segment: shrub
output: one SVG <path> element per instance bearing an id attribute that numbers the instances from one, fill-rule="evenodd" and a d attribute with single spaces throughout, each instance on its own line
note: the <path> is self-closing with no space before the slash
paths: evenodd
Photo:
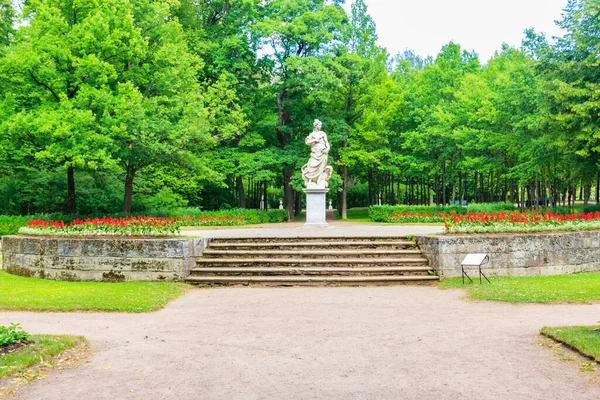
<path id="1" fill-rule="evenodd" d="M 506 211 L 515 211 L 518 209 L 512 203 L 506 202 L 498 202 L 496 203 L 472 203 L 467 206 L 466 209 L 468 213 L 488 213 Z"/>
<path id="2" fill-rule="evenodd" d="M 30 335 L 22 329 L 20 325 L 14 323 L 8 326 L 0 326 L 0 346 L 7 346 L 16 343 L 22 342 L 27 340 Z"/>
<path id="3" fill-rule="evenodd" d="M 12 235 L 17 234 L 21 227 L 27 226 L 27 222 L 33 219 L 43 219 L 43 216 L 0 216 L 0 237 L 6 235 Z"/>

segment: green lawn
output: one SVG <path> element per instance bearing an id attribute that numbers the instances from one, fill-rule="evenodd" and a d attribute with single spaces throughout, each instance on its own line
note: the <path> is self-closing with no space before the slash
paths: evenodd
<path id="1" fill-rule="evenodd" d="M 29 338 L 35 342 L 13 353 L 4 354 L 0 356 L 0 379 L 6 376 L 15 375 L 23 372 L 37 363 L 44 362 L 52 364 L 51 358 L 59 354 L 63 351 L 76 346 L 84 341 L 83 337 L 56 335 L 33 335 Z"/>
<path id="2" fill-rule="evenodd" d="M 600 326 L 574 326 L 572 327 L 544 327 L 541 331 L 542 334 L 576 349 L 581 353 L 599 362 L 600 362 Z"/>
<path id="3" fill-rule="evenodd" d="M 600 301 L 600 273 L 582 273 L 580 274 L 541 277 L 507 277 L 491 278 L 491 285 L 486 282 L 482 285 L 476 280 L 471 284 L 467 283 L 463 286 L 460 278 L 446 279 L 439 283 L 438 287 L 443 289 L 456 288 L 465 288 L 468 297 L 472 299 L 498 301 L 516 303 L 590 303 Z"/>
<path id="4" fill-rule="evenodd" d="M 354 222 L 373 222 L 369 216 L 368 208 L 360 208 L 356 209 L 347 209 L 347 221 Z M 341 215 L 336 209 L 335 214 L 337 219 L 341 221 Z"/>
<path id="5" fill-rule="evenodd" d="M 88 282 L 70 282 L 46 280 L 16 276 L 0 271 L 0 310 L 55 311 L 93 311 L 116 312 L 148 312 L 161 309 L 170 301 L 186 292 L 191 286 L 182 283 L 166 282 L 136 282 L 114 283 Z"/>

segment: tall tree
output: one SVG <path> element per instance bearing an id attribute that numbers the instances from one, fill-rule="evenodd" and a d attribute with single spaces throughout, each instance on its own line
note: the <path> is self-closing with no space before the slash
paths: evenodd
<path id="1" fill-rule="evenodd" d="M 348 171 L 348 165 L 353 149 L 348 149 L 352 137 L 352 133 L 368 105 L 365 101 L 365 97 L 386 74 L 385 66 L 387 55 L 384 50 L 376 46 L 377 37 L 375 24 L 367 11 L 367 7 L 363 0 L 357 0 L 352 4 L 349 23 L 343 26 L 342 44 L 337 48 L 335 60 L 336 64 L 335 73 L 341 83 L 336 91 L 336 102 L 333 106 L 338 109 L 345 126 L 342 138 L 338 145 L 341 147 L 338 165 L 342 183 L 338 198 L 338 210 L 343 220 L 347 218 L 347 197 L 349 176 Z"/>
<path id="2" fill-rule="evenodd" d="M 293 133 L 295 115 L 291 112 L 294 88 L 304 83 L 303 69 L 299 63 L 299 59 L 319 56 L 334 43 L 340 36 L 342 24 L 345 18 L 345 14 L 338 1 L 312 0 L 303 1 L 287 0 L 272 0 L 262 4 L 263 19 L 255 25 L 257 34 L 261 37 L 264 45 L 269 46 L 270 53 L 264 57 L 272 61 L 271 75 L 276 92 L 277 121 L 275 131 L 283 166 L 282 171 L 284 190 L 284 197 L 289 221 L 295 218 L 295 200 L 292 180 L 297 164 L 298 154 L 290 151 L 290 144 L 298 139 Z M 312 62 L 313 67 L 319 67 Z"/>

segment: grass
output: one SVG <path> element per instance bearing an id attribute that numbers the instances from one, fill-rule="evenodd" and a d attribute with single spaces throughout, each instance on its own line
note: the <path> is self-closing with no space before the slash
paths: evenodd
<path id="1" fill-rule="evenodd" d="M 0 310 L 50 311 L 55 312 L 86 311 L 119 312 L 137 313 L 155 311 L 162 308 L 170 301 L 185 293 L 191 287 L 185 284 L 170 282 L 135 282 L 113 283 L 91 282 L 66 282 L 16 276 L 0 271 Z"/>
<path id="2" fill-rule="evenodd" d="M 92 282 L 70 282 L 21 277 L 0 271 L 0 311 L 41 311 L 60 312 L 83 311 L 116 312 L 143 313 L 162 309 L 169 302 L 185 293 L 191 286 L 182 283 L 170 282 L 134 282 L 114 283 Z M 2 262 L 2 251 L 0 251 L 0 266 Z"/>
<path id="3" fill-rule="evenodd" d="M 346 221 L 353 222 L 373 222 L 369 216 L 368 209 L 366 208 L 360 208 L 356 209 L 347 209 L 347 217 Z M 341 214 L 336 209 L 335 213 L 336 219 L 341 220 Z"/>
<path id="4" fill-rule="evenodd" d="M 11 353 L 4 354 L 0 356 L 0 379 L 6 376 L 16 375 L 24 372 L 30 367 L 38 363 L 51 363 L 50 359 L 55 356 L 68 349 L 75 347 L 84 341 L 83 337 L 59 335 L 33 335 L 29 338 L 35 342 L 26 346 L 18 351 Z"/>
<path id="5" fill-rule="evenodd" d="M 573 326 L 571 327 L 544 327 L 541 331 L 542 334 L 575 349 L 584 355 L 595 360 L 595 361 L 600 362 L 600 326 Z"/>
<path id="6" fill-rule="evenodd" d="M 569 275 L 537 277 L 505 277 L 491 278 L 491 285 L 484 281 L 484 285 L 480 285 L 478 279 L 472 284 L 468 283 L 463 286 L 460 278 L 445 279 L 438 284 L 441 289 L 458 288 L 465 288 L 468 298 L 479 300 L 485 300 L 516 303 L 591 303 L 600 301 L 600 273 L 584 273 Z"/>

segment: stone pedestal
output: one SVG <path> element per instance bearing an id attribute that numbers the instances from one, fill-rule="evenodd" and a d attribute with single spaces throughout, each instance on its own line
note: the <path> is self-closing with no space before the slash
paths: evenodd
<path id="1" fill-rule="evenodd" d="M 312 188 L 306 188 L 303 190 L 306 194 L 306 220 L 305 227 L 328 227 L 328 223 L 326 221 L 326 195 L 329 191 L 329 188 L 316 187 Z"/>

